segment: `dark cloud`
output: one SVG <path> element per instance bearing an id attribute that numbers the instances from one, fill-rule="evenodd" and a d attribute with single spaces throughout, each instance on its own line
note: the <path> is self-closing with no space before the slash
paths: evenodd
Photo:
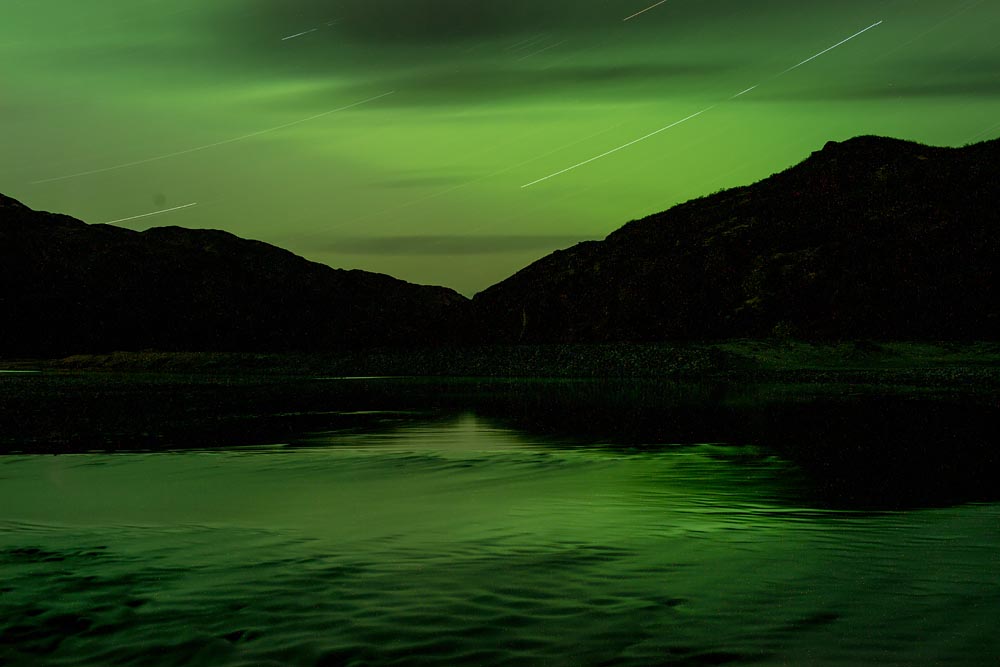
<path id="1" fill-rule="evenodd" d="M 254 0 L 251 12 L 241 8 L 242 16 L 251 16 L 255 25 L 295 32 L 334 22 L 340 39 L 353 43 L 375 44 L 386 49 L 418 47 L 501 40 L 514 40 L 540 33 L 559 33 L 563 38 L 582 35 L 627 40 L 651 31 L 658 40 L 669 40 L 671 35 L 709 28 L 720 17 L 738 15 L 749 17 L 781 11 L 781 4 L 793 9 L 801 4 L 788 0 L 773 0 L 763 3 L 748 3 L 744 0 L 701 0 L 697 2 L 669 2 L 643 15 L 642 20 L 625 23 L 622 19 L 651 5 L 651 0 L 313 0 Z"/>
<path id="2" fill-rule="evenodd" d="M 1000 76 L 1000 54 L 974 53 L 961 56 L 954 56 L 946 58 L 921 59 L 913 59 L 906 62 L 906 69 L 913 71 L 933 72 L 935 76 L 947 76 L 952 77 L 959 76 L 995 77 Z"/>
<path id="3" fill-rule="evenodd" d="M 698 84 L 732 69 L 724 64 L 700 63 L 595 65 L 575 65 L 532 70 L 514 64 L 466 63 L 457 66 L 441 65 L 396 72 L 379 78 L 367 77 L 357 90 L 348 90 L 340 83 L 332 83 L 328 89 L 322 88 L 281 100 L 281 104 L 307 105 L 317 108 L 325 108 L 346 97 L 363 97 L 379 90 L 393 90 L 397 93 L 379 104 L 393 106 L 435 106 L 440 105 L 489 103 L 535 96 L 574 96 L 596 98 L 625 93 L 634 98 L 659 98 L 681 84 L 689 91 L 691 83 Z"/>
<path id="4" fill-rule="evenodd" d="M 681 78 L 703 77 L 721 73 L 730 68 L 721 65 L 702 63 L 671 64 L 578 65 L 555 67 L 544 69 L 531 69 L 514 65 L 485 64 L 452 68 L 428 69 L 388 82 L 398 89 L 410 89 L 438 95 L 472 94 L 490 96 L 535 94 L 585 86 L 587 90 L 599 90 L 606 87 L 639 86 L 662 86 Z"/>
<path id="5" fill-rule="evenodd" d="M 762 93 L 759 97 L 780 101 L 883 101 L 895 99 L 938 98 L 991 98 L 1000 97 L 1000 76 L 959 80 L 945 80 L 896 83 L 875 83 L 852 86 L 832 86 L 780 93 Z"/>
<path id="6" fill-rule="evenodd" d="M 398 40 L 408 42 L 467 40 L 506 34 L 516 31 L 523 24 L 537 23 L 544 18 L 543 4 L 529 0 L 506 0 L 502 2 L 485 2 L 473 0 L 383 0 L 375 2 L 368 0 L 346 0 L 338 5 L 337 11 L 340 22 L 352 37 L 367 40 Z"/>
<path id="7" fill-rule="evenodd" d="M 414 256 L 429 255 L 461 255 L 492 254 L 531 251 L 549 251 L 574 245 L 582 240 L 578 237 L 558 235 L 416 235 L 372 238 L 344 238 L 333 241 L 318 249 L 322 251 L 341 254 Z"/>
<path id="8" fill-rule="evenodd" d="M 801 15 L 801 3 L 784 0 L 748 3 L 744 0 L 700 0 L 696 2 L 668 2 L 627 23 L 622 19 L 653 4 L 652 0 L 421 0 L 252 0 L 216 24 L 223 58 L 244 59 L 259 76 L 321 76 L 394 79 L 384 83 L 394 89 L 421 87 L 429 91 L 472 91 L 488 98 L 493 91 L 531 92 L 549 84 L 586 83 L 614 85 L 615 76 L 630 84 L 657 81 L 659 76 L 719 74 L 718 61 L 743 66 L 747 56 L 727 46 L 730 40 L 754 45 L 767 38 L 774 15 Z M 603 67 L 582 67 L 574 71 L 559 67 L 567 63 L 601 63 Z M 477 63 L 506 64 L 506 69 L 479 68 Z M 544 77 L 552 69 L 563 69 L 564 74 Z M 860 0 L 843 0 L 843 5 L 860 4 Z M 283 37 L 302 34 L 284 42 Z M 706 59 L 704 66 L 691 64 Z"/>
<path id="9" fill-rule="evenodd" d="M 897 97 L 911 98 L 920 97 L 995 97 L 1000 96 L 1000 78 L 964 81 L 948 81 L 893 85 L 856 91 L 856 96 L 866 99 L 879 99 Z"/>
<path id="10" fill-rule="evenodd" d="M 546 0 L 505 0 L 501 2 L 488 2 L 480 0 L 356 0 L 287 0 L 282 2 L 259 0 L 259 11 L 272 22 L 283 25 L 317 23 L 335 21 L 345 37 L 353 41 L 366 42 L 416 44 L 481 40 L 519 34 L 524 30 L 537 31 L 589 23 L 616 18 L 622 11 L 612 0 Z"/>

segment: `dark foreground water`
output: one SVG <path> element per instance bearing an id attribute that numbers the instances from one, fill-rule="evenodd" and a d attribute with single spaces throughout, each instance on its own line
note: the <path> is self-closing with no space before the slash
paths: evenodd
<path id="1" fill-rule="evenodd" d="M 178 394 L 175 380 L 119 380 L 121 396 L 143 394 L 147 411 L 184 428 L 153 431 L 141 413 L 131 417 L 144 431 L 132 434 L 92 402 L 108 381 L 79 378 L 7 380 L 7 396 L 34 397 L 36 409 L 18 422 L 7 413 L 6 447 L 14 450 L 14 427 L 32 447 L 82 449 L 98 428 L 66 429 L 59 415 L 86 407 L 123 438 L 168 445 L 199 430 L 225 441 L 226 448 L 124 453 L 12 454 L 0 458 L 0 665 L 860 665 L 991 665 L 1000 662 L 1000 505 L 982 483 L 962 500 L 951 482 L 938 494 L 903 504 L 873 492 L 907 482 L 843 472 L 852 469 L 894 470 L 914 481 L 953 478 L 936 460 L 929 471 L 893 458 L 845 455 L 882 437 L 887 420 L 911 439 L 887 448 L 926 453 L 993 433 L 991 399 L 981 402 L 983 423 L 969 425 L 968 400 L 903 400 L 923 439 L 905 425 L 899 405 L 874 396 L 802 402 L 800 393 L 673 388 L 669 397 L 646 387 L 641 398 L 619 387 L 512 385 L 486 392 L 478 385 L 376 387 L 337 380 L 248 391 L 239 383 L 185 385 Z M 854 437 L 836 457 L 799 454 L 815 447 Z M 224 418 L 224 426 L 185 416 L 207 406 Z M 274 409 L 266 415 L 240 413 L 244 398 Z M 714 437 L 698 442 L 694 420 Z M 91 391 L 66 395 L 66 384 Z M 309 409 L 286 413 L 287 401 Z M 852 413 L 854 426 L 837 421 Z"/>

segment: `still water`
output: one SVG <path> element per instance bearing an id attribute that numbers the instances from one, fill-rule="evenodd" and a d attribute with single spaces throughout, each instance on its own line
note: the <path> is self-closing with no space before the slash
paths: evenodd
<path id="1" fill-rule="evenodd" d="M 885 508 L 838 503 L 815 491 L 816 478 L 807 467 L 740 435 L 701 443 L 675 419 L 655 430 L 629 428 L 621 411 L 601 415 L 584 399 L 572 428 L 566 422 L 571 399 L 526 416 L 506 401 L 441 401 L 462 393 L 436 387 L 433 401 L 406 400 L 408 407 L 333 409 L 360 390 L 339 388 L 300 413 L 271 413 L 272 418 L 292 418 L 298 429 L 260 422 L 272 442 L 123 453 L 11 454 L 0 460 L 0 665 L 719 665 L 988 665 L 1000 661 L 1000 504 L 991 499 Z M 746 393 L 717 405 L 746 405 Z M 385 395 L 361 391 L 368 403 Z"/>

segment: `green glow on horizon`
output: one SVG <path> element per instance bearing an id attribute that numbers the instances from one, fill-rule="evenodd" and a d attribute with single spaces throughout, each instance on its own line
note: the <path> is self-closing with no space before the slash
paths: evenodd
<path id="1" fill-rule="evenodd" d="M 653 3 L 512 0 L 506 8 L 435 0 L 420 5 L 442 11 L 420 14 L 406 0 L 274 1 L 119 0 L 10 0 L 0 28 L 1 123 L 0 191 L 39 209 L 64 212 L 91 222 L 120 220 L 197 201 L 200 205 L 122 224 L 212 227 L 273 243 L 334 266 L 386 272 L 414 282 L 445 284 L 471 295 L 557 247 L 606 235 L 629 220 L 723 188 L 750 183 L 802 160 L 828 141 L 876 133 L 941 145 L 959 145 L 1000 135 L 1000 6 L 981 1 L 955 5 L 929 0 L 740 3 L 735 0 L 665 3 L 626 22 L 621 19 Z M 712 105 L 711 111 L 635 145 L 523 190 L 520 186 L 603 153 Z M 882 25 L 780 77 L 775 75 L 881 19 Z M 298 122 L 391 91 L 395 94 L 350 109 Z M 134 162 L 142 164 L 56 181 L 47 180 Z M 759 87 L 734 101 L 728 98 L 757 83 Z"/>

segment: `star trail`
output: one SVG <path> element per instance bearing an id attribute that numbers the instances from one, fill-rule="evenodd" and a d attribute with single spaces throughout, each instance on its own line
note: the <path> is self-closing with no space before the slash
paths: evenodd
<path id="1" fill-rule="evenodd" d="M 238 0 L 123 3 L 11 0 L 0 23 L 0 125 L 0 191 L 35 208 L 141 229 L 160 223 L 215 228 L 266 241 L 336 267 L 381 271 L 415 282 L 449 285 L 469 295 L 558 247 L 558 239 L 601 239 L 624 222 L 724 188 L 753 182 L 800 161 L 829 141 L 874 133 L 953 147 L 999 136 L 1000 4 L 977 0 L 950 5 L 939 0 L 747 3 L 734 0 L 615 2 L 604 0 L 512 0 L 504 4 L 445 0 Z M 539 244 L 497 242 L 504 234 L 516 239 L 538 236 Z"/>
<path id="2" fill-rule="evenodd" d="M 643 136 L 584 161 L 521 186 L 525 188 L 568 172 L 624 149 L 675 127 L 715 108 L 713 105 Z M 798 68 L 882 23 L 879 21 L 817 54 L 780 73 L 779 76 Z M 731 100 L 748 93 L 759 87 L 759 83 L 729 98 Z"/>

